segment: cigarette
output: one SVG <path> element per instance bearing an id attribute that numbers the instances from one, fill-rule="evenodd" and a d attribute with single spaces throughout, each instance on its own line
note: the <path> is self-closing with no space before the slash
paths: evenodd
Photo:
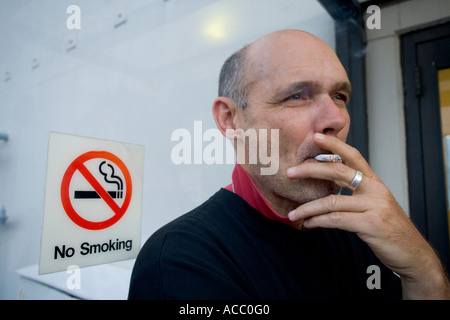
<path id="1" fill-rule="evenodd" d="M 99 194 L 95 191 L 84 191 L 76 190 L 74 193 L 74 198 L 77 199 L 99 199 L 101 198 Z M 122 191 L 107 191 L 110 196 L 114 199 L 118 198 L 122 198 L 122 195 L 123 197 Z"/>
<path id="2" fill-rule="evenodd" d="M 336 154 L 320 154 L 315 157 L 316 160 L 324 162 L 329 162 L 338 163 L 342 162 L 342 160 L 340 156 Z"/>

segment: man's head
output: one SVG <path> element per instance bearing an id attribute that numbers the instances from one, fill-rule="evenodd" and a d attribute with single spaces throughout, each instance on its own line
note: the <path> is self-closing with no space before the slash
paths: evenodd
<path id="1" fill-rule="evenodd" d="M 260 174 L 261 163 L 251 165 L 247 162 L 242 165 L 271 205 L 278 203 L 287 210 L 295 205 L 338 192 L 339 188 L 333 182 L 321 180 L 290 180 L 285 173 L 288 168 L 305 161 L 312 161 L 316 154 L 327 152 L 319 149 L 313 142 L 313 134 L 318 132 L 336 136 L 344 141 L 347 137 L 350 121 L 346 106 L 351 93 L 351 87 L 345 70 L 332 49 L 324 42 L 311 34 L 297 30 L 283 30 L 268 34 L 240 50 L 227 60 L 222 70 L 219 83 L 219 97 L 214 101 L 213 112 L 218 127 L 224 134 L 226 129 L 279 129 L 279 170 L 275 175 L 265 176 Z M 237 138 L 237 144 L 245 142 Z"/>

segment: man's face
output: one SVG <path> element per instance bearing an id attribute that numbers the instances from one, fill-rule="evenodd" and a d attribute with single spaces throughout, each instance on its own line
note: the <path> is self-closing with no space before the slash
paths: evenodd
<path id="1" fill-rule="evenodd" d="M 247 73 L 247 79 L 249 86 L 247 108 L 237 114 L 237 123 L 244 129 L 279 129 L 279 169 L 277 174 L 264 176 L 260 175 L 260 165 L 244 165 L 258 186 L 273 197 L 283 198 L 299 203 L 310 201 L 339 191 L 339 187 L 330 181 L 312 179 L 294 180 L 287 177 L 286 172 L 288 168 L 303 162 L 315 161 L 314 157 L 320 153 L 330 153 L 317 147 L 313 142 L 313 135 L 317 132 L 335 136 L 344 141 L 347 137 L 350 121 L 346 106 L 351 90 L 346 72 L 332 50 L 324 43 L 308 34 L 289 32 L 275 39 L 271 38 L 254 43 L 249 54 Z"/>

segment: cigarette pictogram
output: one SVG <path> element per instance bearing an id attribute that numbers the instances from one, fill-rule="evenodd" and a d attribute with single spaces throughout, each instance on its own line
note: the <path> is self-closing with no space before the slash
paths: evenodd
<path id="1" fill-rule="evenodd" d="M 117 185 L 117 191 L 106 191 L 113 199 L 121 199 L 123 196 L 123 181 L 119 176 L 115 175 L 115 171 L 113 166 L 105 161 L 102 161 L 99 166 L 99 172 L 103 175 L 104 179 L 107 183 Z M 87 190 L 76 190 L 74 193 L 74 199 L 101 199 L 100 195 L 95 191 Z M 105 167 L 106 164 L 106 169 Z"/>

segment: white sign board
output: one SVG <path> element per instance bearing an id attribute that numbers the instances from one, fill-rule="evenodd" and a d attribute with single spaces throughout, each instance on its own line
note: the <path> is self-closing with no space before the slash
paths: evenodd
<path id="1" fill-rule="evenodd" d="M 65 270 L 72 265 L 82 267 L 135 258 L 140 250 L 143 183 L 144 146 L 129 144 L 51 132 L 49 140 L 43 223 L 42 227 L 39 274 L 43 274 Z"/>

